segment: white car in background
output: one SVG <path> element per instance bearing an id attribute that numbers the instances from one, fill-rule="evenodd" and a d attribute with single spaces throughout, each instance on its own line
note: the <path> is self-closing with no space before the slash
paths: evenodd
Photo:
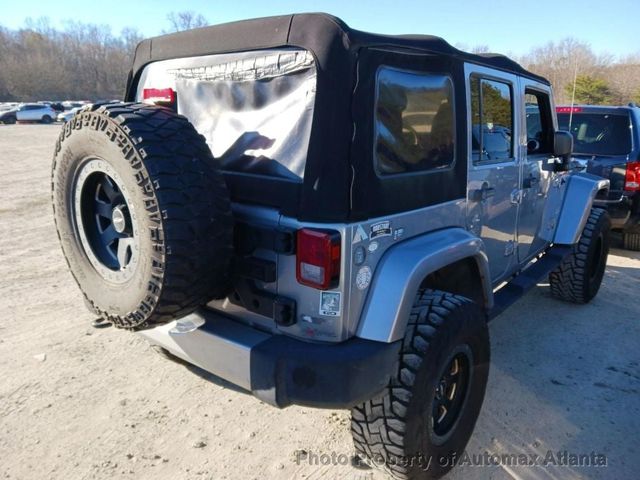
<path id="1" fill-rule="evenodd" d="M 48 105 L 33 103 L 20 105 L 20 107 L 16 112 L 16 121 L 33 121 L 45 123 L 51 123 L 57 118 L 57 112 Z"/>
<path id="2" fill-rule="evenodd" d="M 59 113 L 58 114 L 56 118 L 58 122 L 66 122 L 70 120 L 82 107 L 76 107 Z"/>

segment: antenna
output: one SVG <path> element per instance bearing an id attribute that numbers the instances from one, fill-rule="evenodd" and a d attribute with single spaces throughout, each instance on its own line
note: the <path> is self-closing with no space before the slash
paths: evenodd
<path id="1" fill-rule="evenodd" d="M 575 104 L 575 96 L 577 77 L 578 65 L 578 61 L 576 57 L 576 59 L 574 72 L 573 89 L 572 94 L 571 105 L 569 121 L 569 131 L 571 131 L 572 121 L 574 102 Z"/>

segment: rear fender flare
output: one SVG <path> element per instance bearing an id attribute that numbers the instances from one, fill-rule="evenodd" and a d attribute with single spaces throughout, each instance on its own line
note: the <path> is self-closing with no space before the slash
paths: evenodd
<path id="1" fill-rule="evenodd" d="M 395 245 L 385 253 L 376 270 L 360 320 L 356 335 L 361 338 L 385 342 L 393 342 L 403 338 L 411 308 L 420 285 L 429 274 L 458 261 L 468 258 L 473 258 L 478 266 L 485 301 L 483 307 L 488 310 L 493 306 L 493 294 L 487 257 L 482 240 L 462 228 L 449 228 L 416 237 Z"/>

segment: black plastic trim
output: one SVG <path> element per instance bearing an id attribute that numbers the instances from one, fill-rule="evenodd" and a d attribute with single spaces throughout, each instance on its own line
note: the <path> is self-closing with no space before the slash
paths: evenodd
<path id="1" fill-rule="evenodd" d="M 258 248 L 263 248 L 284 255 L 292 255 L 296 252 L 295 230 L 283 227 L 274 228 L 273 226 L 266 225 L 250 224 L 242 222 L 237 222 L 235 228 L 235 243 L 236 251 L 241 255 L 248 255 Z"/>
<path id="2" fill-rule="evenodd" d="M 396 370 L 401 342 L 385 343 L 355 338 L 339 344 L 315 344 L 305 342 L 281 335 L 277 335 L 259 344 L 251 350 L 251 390 L 255 396 L 272 405 L 282 408 L 292 404 L 323 408 L 349 408 L 373 397 L 385 388 Z"/>

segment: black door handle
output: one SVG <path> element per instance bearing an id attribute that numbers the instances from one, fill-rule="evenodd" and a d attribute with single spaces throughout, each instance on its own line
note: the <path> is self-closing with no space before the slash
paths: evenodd
<path id="1" fill-rule="evenodd" d="M 472 190 L 471 199 L 478 202 L 486 200 L 491 197 L 495 196 L 495 188 L 489 187 L 489 183 L 484 183 L 481 189 Z"/>
<path id="2" fill-rule="evenodd" d="M 533 188 L 533 187 L 538 185 L 539 183 L 539 178 L 537 177 L 531 176 L 529 177 L 524 179 L 523 182 L 523 188 L 526 189 Z"/>

